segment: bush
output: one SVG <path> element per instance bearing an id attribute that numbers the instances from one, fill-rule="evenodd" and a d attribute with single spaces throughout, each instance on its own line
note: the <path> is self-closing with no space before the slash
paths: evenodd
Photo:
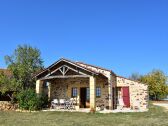
<path id="1" fill-rule="evenodd" d="M 19 104 L 19 108 L 21 109 L 30 110 L 30 111 L 35 110 L 39 110 L 43 108 L 47 101 L 46 97 L 43 96 L 45 95 L 37 95 L 34 90 L 30 89 L 26 89 L 28 90 L 24 90 L 18 93 L 17 95 L 17 99 Z"/>

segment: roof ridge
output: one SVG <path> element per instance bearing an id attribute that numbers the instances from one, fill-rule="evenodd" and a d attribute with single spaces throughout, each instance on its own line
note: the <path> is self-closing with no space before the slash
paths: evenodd
<path id="1" fill-rule="evenodd" d="M 104 68 L 99 66 L 86 63 L 79 61 L 77 62 L 75 63 L 77 63 L 90 66 L 92 67 L 96 67 L 94 68 L 105 70 L 111 72 L 116 75 L 112 70 Z"/>
<path id="2" fill-rule="evenodd" d="M 83 67 L 80 65 L 76 62 L 65 58 L 61 58 L 60 60 L 65 60 L 69 62 L 73 63 L 79 67 Z M 95 71 L 84 67 L 82 68 L 86 69 L 94 73 L 98 73 Z"/>
<path id="3" fill-rule="evenodd" d="M 48 70 L 56 64 L 61 61 L 64 61 L 69 62 L 77 66 L 77 67 L 81 67 L 87 71 L 88 71 L 95 74 L 100 74 L 95 71 L 89 69 L 81 66 L 81 65 L 78 64 L 74 61 L 64 58 L 61 58 L 49 66 L 39 73 L 34 76 L 36 77 L 42 73 Z"/>
<path id="4" fill-rule="evenodd" d="M 126 77 L 123 77 L 123 76 L 117 75 L 117 77 L 119 77 L 119 78 L 127 79 L 127 80 L 134 81 L 134 82 L 142 83 L 141 81 L 135 80 Z M 144 84 L 144 83 L 143 84 Z"/>
<path id="5" fill-rule="evenodd" d="M 0 68 L 0 70 L 10 70 L 7 68 Z"/>
<path id="6" fill-rule="evenodd" d="M 2 71 L 3 74 L 9 77 L 13 76 L 12 75 L 12 73 L 7 67 L 6 69 L 2 68 L 0 68 L 0 74 Z"/>

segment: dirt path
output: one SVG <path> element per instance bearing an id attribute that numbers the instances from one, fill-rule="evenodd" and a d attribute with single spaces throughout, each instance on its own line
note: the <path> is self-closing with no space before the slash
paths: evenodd
<path id="1" fill-rule="evenodd" d="M 165 108 L 165 111 L 168 111 L 168 103 L 153 103 L 153 105 L 155 105 L 160 106 Z"/>

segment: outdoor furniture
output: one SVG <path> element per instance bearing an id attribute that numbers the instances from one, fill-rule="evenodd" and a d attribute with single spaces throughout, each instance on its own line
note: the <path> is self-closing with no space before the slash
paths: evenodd
<path id="1" fill-rule="evenodd" d="M 119 107 L 119 109 L 122 110 L 123 110 L 123 109 L 125 105 L 123 99 L 124 98 L 119 98 L 118 101 L 119 105 L 118 103 Z"/>
<path id="2" fill-rule="evenodd" d="M 71 98 L 65 101 L 65 109 L 72 110 L 70 109 L 75 109 L 74 103 L 74 99 L 72 98 Z"/>
<path id="3" fill-rule="evenodd" d="M 77 102 L 76 98 L 70 98 L 71 103 L 72 107 L 72 109 L 75 109 L 76 104 L 77 106 Z"/>
<path id="4" fill-rule="evenodd" d="M 138 101 L 134 101 L 133 104 L 133 110 L 139 110 L 140 108 L 140 102 Z"/>
<path id="5" fill-rule="evenodd" d="M 59 105 L 59 103 L 58 99 L 53 99 L 53 101 L 51 103 L 51 108 L 52 108 L 56 109 Z"/>
<path id="6" fill-rule="evenodd" d="M 75 109 L 75 107 L 76 103 L 74 98 L 70 98 L 70 99 L 65 100 L 67 99 L 58 99 L 60 100 L 56 99 L 52 99 L 54 100 L 51 102 L 51 108 L 56 109 L 66 109 L 70 110 Z"/>
<path id="7" fill-rule="evenodd" d="M 63 99 L 60 99 L 59 102 L 59 108 L 61 109 L 65 109 L 65 101 L 67 100 Z"/>

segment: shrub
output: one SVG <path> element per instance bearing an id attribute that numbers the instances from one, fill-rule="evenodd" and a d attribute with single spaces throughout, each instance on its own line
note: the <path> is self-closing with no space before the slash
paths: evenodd
<path id="1" fill-rule="evenodd" d="M 26 89 L 28 90 L 24 90 L 18 93 L 17 95 L 17 99 L 19 104 L 19 108 L 21 109 L 30 110 L 30 111 L 35 110 L 40 110 L 45 105 L 47 100 L 46 101 L 46 97 L 43 96 L 45 95 L 37 95 L 34 90 L 30 89 Z"/>

